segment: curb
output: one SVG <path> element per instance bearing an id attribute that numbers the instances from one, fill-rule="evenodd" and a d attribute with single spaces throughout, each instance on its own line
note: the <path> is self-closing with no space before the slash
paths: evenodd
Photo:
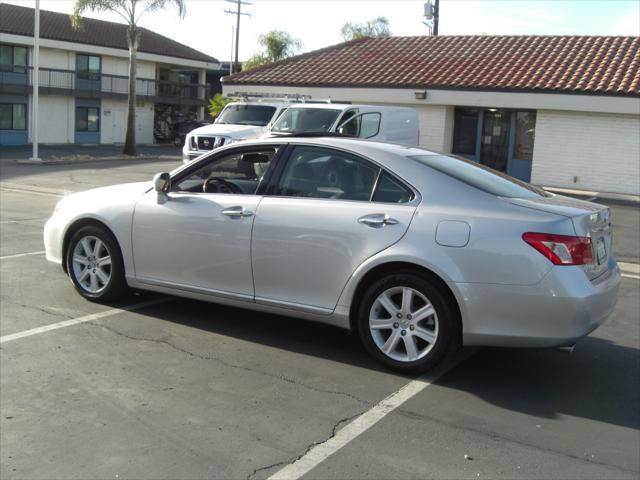
<path id="1" fill-rule="evenodd" d="M 182 160 L 182 156 L 174 155 L 139 155 L 134 157 L 123 155 L 96 157 L 81 155 L 76 156 L 60 157 L 51 157 L 37 160 L 31 159 L 13 159 L 12 161 L 19 164 L 38 165 L 59 165 L 94 162 L 105 161 L 155 161 L 159 160 L 174 161 L 180 162 Z"/>
<path id="2" fill-rule="evenodd" d="M 600 192 L 579 190 L 542 186 L 545 190 L 562 195 L 573 197 L 582 200 L 605 204 L 636 207 L 640 207 L 640 196 L 628 194 L 621 194 L 610 192 Z"/>

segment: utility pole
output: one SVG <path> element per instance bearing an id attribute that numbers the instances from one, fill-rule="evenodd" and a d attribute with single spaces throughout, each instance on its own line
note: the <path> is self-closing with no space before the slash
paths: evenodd
<path id="1" fill-rule="evenodd" d="M 240 24 L 241 15 L 251 16 L 249 15 L 251 14 L 241 11 L 242 4 L 248 6 L 254 4 L 241 0 L 225 0 L 226 2 L 231 3 L 236 5 L 236 10 L 226 9 L 223 11 L 227 14 L 236 15 L 235 43 L 235 59 L 230 69 L 232 74 L 234 70 L 239 63 L 239 46 Z"/>
<path id="2" fill-rule="evenodd" d="M 434 7 L 433 28 L 433 36 L 438 36 L 439 16 L 439 1 L 441 0 L 434 0 Z"/>
<path id="3" fill-rule="evenodd" d="M 433 36 L 438 36 L 439 20 L 439 6 L 440 0 L 431 0 L 424 4 L 423 24 L 429 29 L 429 34 Z"/>
<path id="4" fill-rule="evenodd" d="M 40 0 L 36 0 L 34 16 L 34 39 L 33 60 L 32 83 L 33 87 L 32 104 L 32 113 L 31 117 L 32 125 L 32 156 L 31 160 L 35 161 L 39 161 L 38 152 L 38 124 L 39 120 L 38 116 L 39 110 L 39 54 L 40 32 Z"/>

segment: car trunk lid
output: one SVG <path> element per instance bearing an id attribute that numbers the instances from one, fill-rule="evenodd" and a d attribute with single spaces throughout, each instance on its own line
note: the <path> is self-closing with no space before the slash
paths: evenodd
<path id="1" fill-rule="evenodd" d="M 612 232 L 609 207 L 602 205 L 558 195 L 552 195 L 548 197 L 518 198 L 503 198 L 508 202 L 517 205 L 567 217 L 571 219 L 577 236 L 591 238 L 593 262 L 582 266 L 590 280 L 594 280 L 607 272 L 611 253 L 612 241 Z"/>

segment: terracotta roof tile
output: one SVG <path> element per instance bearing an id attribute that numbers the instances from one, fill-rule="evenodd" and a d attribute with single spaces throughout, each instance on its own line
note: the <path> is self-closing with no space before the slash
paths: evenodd
<path id="1" fill-rule="evenodd" d="M 432 37 L 409 37 L 365 38 L 328 47 L 226 77 L 223 82 L 228 85 L 250 84 L 257 85 L 380 87 L 451 88 L 471 90 L 498 90 L 598 94 L 636 96 L 640 93 L 640 37 L 586 36 L 444 36 Z"/>

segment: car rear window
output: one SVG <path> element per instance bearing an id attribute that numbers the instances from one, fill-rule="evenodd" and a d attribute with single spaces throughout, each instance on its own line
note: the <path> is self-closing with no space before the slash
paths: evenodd
<path id="1" fill-rule="evenodd" d="M 550 197 L 551 195 L 542 189 L 521 181 L 477 163 L 465 159 L 441 155 L 419 155 L 407 157 L 483 191 L 497 196 L 509 198 L 527 198 Z"/>

